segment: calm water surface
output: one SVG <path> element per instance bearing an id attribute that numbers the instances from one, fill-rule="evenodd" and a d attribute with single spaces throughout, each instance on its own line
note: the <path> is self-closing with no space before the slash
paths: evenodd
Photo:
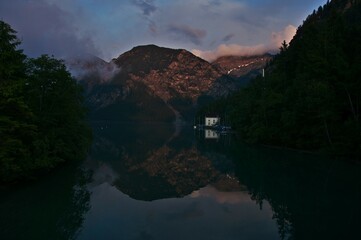
<path id="1" fill-rule="evenodd" d="M 58 170 L 50 176 L 28 185 L 9 190 L 4 189 L 0 190 L 0 239 L 182 239 L 350 239 L 360 239 L 361 209 L 361 169 L 359 165 L 317 156 L 281 150 L 248 146 L 237 143 L 230 136 L 201 132 L 194 132 L 190 127 L 176 128 L 172 125 L 158 124 L 148 124 L 138 125 L 103 122 L 93 123 L 94 135 L 94 144 L 88 158 L 80 166 L 67 166 Z"/>

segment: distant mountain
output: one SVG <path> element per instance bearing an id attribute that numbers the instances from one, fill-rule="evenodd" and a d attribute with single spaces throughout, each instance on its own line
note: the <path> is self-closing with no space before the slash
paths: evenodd
<path id="1" fill-rule="evenodd" d="M 93 55 L 88 54 L 86 55 L 80 55 L 65 59 L 66 66 L 73 76 L 81 81 L 87 91 L 91 90 L 93 86 L 105 83 L 109 81 L 120 69 L 113 63 L 109 63 L 102 59 L 98 57 Z"/>
<path id="2" fill-rule="evenodd" d="M 215 60 L 212 64 L 213 65 L 220 69 L 222 73 L 234 78 L 238 80 L 239 83 L 244 84 L 248 83 L 249 80 L 259 75 L 269 62 L 273 59 L 273 55 L 269 54 L 263 54 L 265 55 L 253 56 L 224 56 L 219 58 Z"/>
<path id="3" fill-rule="evenodd" d="M 225 57 L 212 64 L 183 49 L 172 49 L 160 47 L 153 45 L 135 47 L 131 50 L 122 54 L 108 63 L 96 57 L 74 59 L 68 63 L 69 68 L 85 87 L 87 102 L 91 109 L 91 118 L 106 120 L 143 121 L 173 121 L 192 120 L 196 109 L 199 105 L 203 105 L 214 99 L 226 96 L 238 89 L 241 84 L 240 78 L 243 74 L 259 74 L 252 71 L 261 69 L 270 56 L 251 57 L 247 58 Z M 235 68 L 235 64 L 240 67 L 235 70 L 228 70 Z"/>

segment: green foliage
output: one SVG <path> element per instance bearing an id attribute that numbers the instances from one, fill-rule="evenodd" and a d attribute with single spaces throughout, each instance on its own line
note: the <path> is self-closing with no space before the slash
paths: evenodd
<path id="1" fill-rule="evenodd" d="M 84 123 L 85 113 L 82 96 L 82 90 L 66 69 L 63 62 L 54 58 L 44 55 L 36 59 L 27 59 L 17 47 L 20 43 L 9 25 L 0 20 L 0 78 L 0 181 L 13 181 L 20 178 L 29 177 L 40 171 L 44 171 L 54 167 L 61 162 L 80 158 L 85 154 L 90 138 L 90 131 Z"/>
<path id="2" fill-rule="evenodd" d="M 208 115 L 212 115 L 216 114 L 217 115 L 221 118 L 221 122 L 227 124 L 229 123 L 226 123 L 227 119 L 227 112 L 229 111 L 230 107 L 229 107 L 233 99 L 231 98 L 224 98 L 218 99 L 216 102 L 212 97 L 206 96 L 203 96 L 199 97 L 197 102 L 199 107 L 198 111 L 196 115 L 196 121 L 197 125 L 199 123 L 204 124 L 204 116 Z"/>
<path id="3" fill-rule="evenodd" d="M 359 52 L 361 52 L 361 6 L 360 1 L 336 0 L 328 3 L 310 15 L 304 23 L 298 30 L 296 35 L 289 45 L 283 43 L 278 54 L 267 68 L 265 78 L 259 77 L 253 80 L 250 84 L 228 100 L 229 104 L 228 109 L 233 125 L 241 136 L 248 141 L 316 151 L 325 150 L 335 153 L 361 157 L 361 127 L 360 122 L 361 108 L 361 84 L 359 80 L 361 75 L 361 58 Z"/>

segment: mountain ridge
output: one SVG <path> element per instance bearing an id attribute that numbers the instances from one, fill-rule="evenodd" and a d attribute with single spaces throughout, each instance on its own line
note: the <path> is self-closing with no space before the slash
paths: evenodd
<path id="1" fill-rule="evenodd" d="M 78 63 L 79 68 L 88 67 L 78 79 L 86 89 L 86 98 L 91 111 L 91 116 L 96 118 L 105 117 L 110 120 L 112 114 L 110 110 L 120 112 L 124 112 L 120 118 L 133 121 L 142 119 L 148 121 L 152 120 L 150 116 L 157 121 L 182 120 L 191 121 L 198 106 L 215 99 L 227 96 L 238 89 L 241 85 L 238 78 L 227 74 L 225 70 L 196 56 L 185 49 L 173 49 L 151 45 L 137 46 L 113 59 L 108 63 L 94 59 L 87 63 Z M 159 116 L 165 115 L 168 117 L 155 117 L 151 112 L 158 107 Z M 93 63 L 99 61 L 99 66 Z M 140 116 L 134 118 L 135 114 Z M 83 72 L 78 70 L 73 72 Z"/>

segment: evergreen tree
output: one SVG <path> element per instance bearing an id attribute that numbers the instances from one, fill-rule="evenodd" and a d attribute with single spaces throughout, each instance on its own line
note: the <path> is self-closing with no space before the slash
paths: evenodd
<path id="1" fill-rule="evenodd" d="M 80 87 L 67 71 L 62 61 L 44 55 L 36 59 L 29 59 L 17 48 L 20 43 L 16 36 L 16 32 L 5 22 L 0 21 L 0 181 L 14 181 L 21 178 L 34 176 L 37 172 L 47 170 L 62 162 L 81 158 L 86 152 L 90 137 L 90 132 L 84 123 L 85 111 L 83 106 L 82 91 Z"/>
<path id="2" fill-rule="evenodd" d="M 234 126 L 242 137 L 248 141 L 316 151 L 323 150 L 339 154 L 361 157 L 361 127 L 360 123 L 361 105 L 361 84 L 359 80 L 361 73 L 361 58 L 359 53 L 361 49 L 361 1 L 339 0 L 334 0 L 321 7 L 307 18 L 303 25 L 298 28 L 297 33 L 289 45 L 283 42 L 279 53 L 266 69 L 266 78 L 260 77 L 256 78 L 247 86 L 229 100 L 229 113 Z"/>
<path id="3" fill-rule="evenodd" d="M 17 47 L 20 43 L 15 34 L 17 33 L 6 23 L 0 20 L 0 140 L 0 179 L 11 180 L 13 177 L 23 173 L 28 167 L 28 161 L 31 156 L 31 150 L 29 146 L 36 136 L 36 127 L 33 123 L 33 115 L 30 109 L 25 103 L 23 98 L 25 78 L 25 63 L 24 65 L 25 55 Z"/>

